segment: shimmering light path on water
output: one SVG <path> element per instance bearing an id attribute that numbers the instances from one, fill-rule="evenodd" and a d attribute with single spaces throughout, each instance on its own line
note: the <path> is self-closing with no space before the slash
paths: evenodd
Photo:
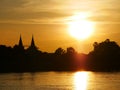
<path id="1" fill-rule="evenodd" d="M 73 83 L 75 87 L 75 90 L 86 90 L 87 89 L 88 77 L 88 73 L 86 72 L 76 72 L 74 75 L 74 82 Z"/>
<path id="2" fill-rule="evenodd" d="M 120 86 L 120 73 L 111 73 L 93 72 L 40 72 L 36 73 L 16 73 L 4 74 L 0 74 L 0 90 L 119 90 Z"/>

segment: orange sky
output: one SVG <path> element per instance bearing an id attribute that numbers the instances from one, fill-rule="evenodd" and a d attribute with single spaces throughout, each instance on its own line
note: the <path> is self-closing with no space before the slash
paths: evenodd
<path id="1" fill-rule="evenodd" d="M 59 47 L 65 48 L 71 46 L 77 49 L 77 51 L 88 53 L 93 48 L 92 45 L 94 41 L 99 41 L 97 42 L 103 41 L 108 38 L 112 40 L 114 40 L 120 44 L 120 1 L 118 0 L 91 0 L 93 1 L 87 0 L 1 0 L 0 3 L 0 44 L 5 44 L 9 46 L 13 46 L 13 45 L 18 43 L 19 37 L 21 33 L 23 40 L 25 46 L 28 46 L 30 43 L 32 35 L 33 33 L 36 43 L 40 50 L 44 51 L 53 52 Z M 69 25 L 65 24 L 70 21 L 69 17 L 73 16 L 75 12 L 89 12 L 90 14 L 88 18 L 91 21 L 95 23 L 95 31 L 92 36 L 82 41 L 79 41 L 71 36 L 68 31 L 68 30 Z"/>

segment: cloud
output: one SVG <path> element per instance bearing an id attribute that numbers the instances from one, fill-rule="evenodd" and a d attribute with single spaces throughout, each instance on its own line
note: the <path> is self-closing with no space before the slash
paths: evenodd
<path id="1" fill-rule="evenodd" d="M 17 8 L 22 7 L 26 2 L 27 4 L 26 0 L 0 0 L 0 11 L 4 10 L 5 11 L 9 11 L 15 8 Z"/>
<path id="2" fill-rule="evenodd" d="M 11 23 L 9 22 L 13 23 L 17 22 L 18 23 L 32 23 L 40 21 L 38 22 L 40 23 L 44 23 L 42 22 L 46 23 L 50 21 L 49 20 L 53 22 L 53 21 L 57 20 L 57 19 L 66 17 L 70 15 L 69 13 L 64 13 L 60 10 L 58 10 L 56 6 L 58 6 L 58 4 L 59 4 L 57 0 L 1 0 L 0 3 L 0 23 Z"/>
<path id="3" fill-rule="evenodd" d="M 3 14 L 0 14 L 0 22 L 5 22 L 3 23 L 7 22 L 11 22 L 10 21 L 12 22 L 25 23 L 43 23 L 47 22 L 45 23 L 53 22 L 59 19 L 65 19 L 63 18 L 67 17 L 71 15 L 67 13 L 63 13 L 55 11 L 41 11 L 39 12 L 26 12 L 18 13 L 20 12 L 16 13 L 11 13 L 11 14 L 8 12 L 7 12 Z M 7 15 L 5 16 L 4 14 L 5 14 Z"/>
<path id="4" fill-rule="evenodd" d="M 119 4 L 120 2 L 119 0 L 101 1 L 97 0 L 93 1 L 85 0 L 0 0 L 0 23 L 16 23 L 14 22 L 23 23 L 40 23 L 47 22 L 45 23 L 51 22 L 56 23 L 64 21 L 64 19 L 72 15 L 75 11 L 86 12 L 86 11 L 93 12 L 94 15 L 90 19 L 97 21 L 110 21 L 109 19 L 113 20 L 111 21 L 119 22 L 120 12 L 119 13 L 120 8 Z M 111 15 L 101 15 L 101 14 L 105 13 L 106 12 Z M 115 7 L 111 7 L 114 6 L 115 4 Z M 114 14 L 114 15 L 111 14 L 115 13 Z"/>

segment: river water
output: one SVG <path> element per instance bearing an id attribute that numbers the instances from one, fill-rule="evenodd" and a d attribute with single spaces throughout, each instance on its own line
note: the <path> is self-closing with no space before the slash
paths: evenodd
<path id="1" fill-rule="evenodd" d="M 35 73 L 14 73 L 4 74 L 0 74 L 0 90 L 120 90 L 120 71 L 119 73 L 115 73 L 91 72 L 39 72 Z"/>

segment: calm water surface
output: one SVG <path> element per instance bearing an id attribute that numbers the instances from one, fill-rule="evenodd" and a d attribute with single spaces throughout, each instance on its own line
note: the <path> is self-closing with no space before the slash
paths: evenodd
<path id="1" fill-rule="evenodd" d="M 16 73 L 4 74 L 0 74 L 0 90 L 120 90 L 120 73 L 110 73 L 92 72 L 39 72 L 37 73 Z"/>

